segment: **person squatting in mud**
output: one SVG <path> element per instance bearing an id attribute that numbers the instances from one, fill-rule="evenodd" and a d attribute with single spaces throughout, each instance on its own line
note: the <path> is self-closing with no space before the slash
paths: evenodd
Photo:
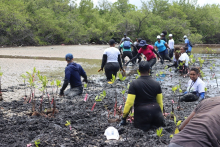
<path id="1" fill-rule="evenodd" d="M 131 82 L 128 92 L 128 94 L 123 113 L 123 117 L 120 123 L 120 125 L 126 125 L 126 119 L 133 105 L 134 105 L 134 125 L 135 127 L 143 130 L 143 131 L 147 131 L 152 128 L 157 128 L 164 125 L 164 117 L 162 113 L 163 109 L 162 91 L 159 83 L 149 76 L 150 70 L 150 64 L 146 61 L 141 61 L 139 64 L 139 71 L 141 75 L 139 78 Z"/>
<path id="2" fill-rule="evenodd" d="M 138 53 L 138 52 L 141 47 L 140 48 L 139 44 L 142 39 L 140 38 L 136 38 L 136 42 L 134 42 L 134 44 L 136 48 L 133 49 L 132 54 L 134 58 Z M 136 58 L 138 59 L 138 63 L 140 63 L 142 59 L 140 55 Z M 136 63 L 136 60 L 134 60 L 134 63 Z"/>
<path id="3" fill-rule="evenodd" d="M 167 44 L 164 40 L 161 40 L 161 36 L 157 36 L 157 42 L 156 40 L 154 47 L 155 45 L 155 49 L 159 51 L 159 53 L 163 60 L 166 59 L 170 61 L 171 62 L 172 61 L 168 55 L 168 50 L 169 46 Z"/>
<path id="4" fill-rule="evenodd" d="M 133 58 L 131 46 L 133 46 L 134 49 L 137 50 L 136 46 L 133 45 L 132 42 L 131 43 L 129 39 L 125 39 L 124 42 L 123 41 L 119 47 L 119 51 L 121 52 L 122 56 L 121 56 L 123 64 L 124 66 L 125 62 L 124 59 L 127 55 L 130 60 Z M 120 50 L 123 49 L 122 51 Z M 134 62 L 133 63 L 134 65 Z"/>
<path id="5" fill-rule="evenodd" d="M 112 38 L 109 42 L 110 48 L 105 49 L 105 51 L 104 51 L 102 60 L 101 69 L 97 71 L 99 72 L 104 70 L 102 69 L 105 68 L 105 72 L 107 79 L 107 80 L 111 80 L 112 79 L 112 75 L 114 75 L 116 77 L 119 70 L 120 68 L 123 72 L 124 71 L 122 66 L 120 54 L 119 50 L 116 48 L 115 47 L 115 40 L 113 39 Z"/>
<path id="6" fill-rule="evenodd" d="M 179 128 L 180 132 L 179 133 L 174 135 L 168 146 L 169 147 L 219 147 L 220 145 L 220 126 L 219 128 L 220 120 L 220 112 L 219 114 L 220 106 L 220 97 L 213 97 L 202 101 L 184 121 Z"/>
<path id="7" fill-rule="evenodd" d="M 86 73 L 82 67 L 81 66 L 81 65 L 74 62 L 73 61 L 73 55 L 71 53 L 67 53 L 69 54 L 66 54 L 65 58 L 67 62 L 67 65 L 65 69 L 65 77 L 64 82 L 59 94 L 61 96 L 68 96 L 68 98 L 71 98 L 77 95 L 78 95 L 82 94 L 83 90 L 81 79 L 81 75 L 83 77 L 85 82 L 87 83 L 87 77 Z M 69 82 L 71 87 L 71 88 L 64 93 L 64 91 L 68 85 Z"/>
<path id="8" fill-rule="evenodd" d="M 187 74 L 188 72 L 188 67 L 189 57 L 186 52 L 187 50 L 187 48 L 186 47 L 182 47 L 180 48 L 181 56 L 179 58 L 179 70 L 181 74 Z"/>
<path id="9" fill-rule="evenodd" d="M 177 46 L 174 50 L 173 60 L 173 64 L 172 65 L 168 65 L 168 69 L 169 68 L 174 66 L 176 68 L 175 71 L 176 73 L 179 69 L 178 70 L 179 64 L 179 58 L 181 54 L 180 52 L 180 48 L 178 47 Z"/>
<path id="10" fill-rule="evenodd" d="M 200 72 L 198 68 L 191 68 L 190 71 L 190 80 L 188 82 L 187 91 L 183 93 L 185 94 L 183 96 L 180 100 L 180 102 L 184 102 L 182 101 L 189 102 L 196 101 L 201 102 L 205 97 L 205 83 L 199 78 L 199 74 Z"/>
<path id="11" fill-rule="evenodd" d="M 163 60 L 161 56 L 154 50 L 153 46 L 147 44 L 145 40 L 141 40 L 139 44 L 139 45 L 141 48 L 139 50 L 137 55 L 129 61 L 126 63 L 126 67 L 129 63 L 130 62 L 132 62 L 138 58 L 139 55 L 140 57 L 141 53 L 147 58 L 147 62 L 149 63 L 151 70 L 152 68 L 152 67 L 156 62 L 156 54 L 160 59 L 160 60 L 163 65 Z"/>

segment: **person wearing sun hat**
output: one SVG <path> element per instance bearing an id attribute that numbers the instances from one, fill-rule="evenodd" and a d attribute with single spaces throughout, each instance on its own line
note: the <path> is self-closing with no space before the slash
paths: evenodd
<path id="1" fill-rule="evenodd" d="M 142 53 L 146 57 L 149 64 L 151 68 L 152 68 L 152 67 L 156 62 L 156 55 L 161 59 L 161 63 L 163 64 L 163 60 L 161 56 L 154 50 L 153 46 L 147 44 L 146 41 L 147 40 L 141 40 L 139 44 L 140 48 L 141 47 L 138 51 L 138 54 L 136 56 L 126 63 L 126 67 L 130 61 L 131 62 L 132 62 L 136 60 L 141 54 Z"/>
<path id="2" fill-rule="evenodd" d="M 164 61 L 164 59 L 166 59 L 170 61 L 171 62 L 172 61 L 168 55 L 168 51 L 167 48 L 169 48 L 169 47 L 165 41 L 163 40 L 161 40 L 161 36 L 158 35 L 157 38 L 157 42 L 156 40 L 154 47 L 155 45 L 156 50 L 158 50 L 160 55 Z"/>
<path id="3" fill-rule="evenodd" d="M 67 98 L 71 98 L 77 95 L 78 95 L 82 94 L 83 90 L 81 79 L 81 75 L 84 79 L 83 81 L 88 82 L 87 80 L 87 76 L 85 71 L 84 70 L 81 65 L 74 62 L 73 61 L 73 55 L 71 53 L 67 53 L 69 54 L 66 54 L 65 58 L 67 62 L 67 65 L 65 69 L 65 77 L 63 85 L 61 89 L 60 90 L 60 96 L 64 96 L 65 95 L 69 97 Z M 70 83 L 71 88 L 64 93 L 64 91 L 68 85 Z"/>
<path id="4" fill-rule="evenodd" d="M 173 57 L 174 49 L 174 44 L 173 35 L 171 34 L 169 34 L 169 38 L 168 45 L 170 48 L 169 53 L 169 57 L 172 58 Z"/>
<path id="5" fill-rule="evenodd" d="M 154 128 L 154 129 L 164 125 L 164 118 L 162 113 L 163 111 L 163 101 L 162 90 L 160 84 L 156 81 L 149 75 L 150 71 L 150 67 L 149 62 L 145 61 L 141 61 L 139 64 L 139 69 L 138 69 L 141 75 L 138 79 L 132 81 L 130 84 L 128 92 L 127 99 L 125 104 L 123 113 L 123 117 L 120 123 L 120 125 L 126 125 L 126 119 L 133 105 L 134 105 L 134 126 L 144 131 L 148 131 L 149 129 Z"/>

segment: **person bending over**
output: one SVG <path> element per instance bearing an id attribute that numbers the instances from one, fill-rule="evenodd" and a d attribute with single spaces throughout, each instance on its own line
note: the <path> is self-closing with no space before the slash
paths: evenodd
<path id="1" fill-rule="evenodd" d="M 123 48 L 122 61 L 124 65 L 125 63 L 124 59 L 127 55 L 128 56 L 130 60 L 131 59 L 133 58 L 132 53 L 131 45 L 132 47 L 133 45 L 134 49 L 138 50 L 137 49 L 130 41 L 131 40 L 125 39 L 123 43 L 122 41 L 122 44 L 121 44 L 119 49 L 121 53 L 121 49 Z M 134 62 L 133 63 L 134 65 Z"/>
<path id="2" fill-rule="evenodd" d="M 113 39 L 112 38 L 109 42 L 110 46 L 111 47 L 104 50 L 106 51 L 104 51 L 102 60 L 101 69 L 97 72 L 103 71 L 103 68 L 105 68 L 105 72 L 107 79 L 107 80 L 111 80 L 112 79 L 112 75 L 116 76 L 118 71 L 119 71 L 119 68 L 124 71 L 122 67 L 121 59 L 120 57 L 120 53 L 118 49 L 116 48 L 115 47 L 115 40 Z"/>
<path id="3" fill-rule="evenodd" d="M 139 69 L 141 76 L 137 79 L 131 82 L 128 92 L 128 94 L 123 113 L 123 117 L 120 123 L 120 125 L 126 125 L 126 119 L 133 105 L 134 105 L 134 125 L 135 127 L 143 130 L 143 131 L 147 131 L 152 128 L 157 128 L 164 125 L 164 117 L 162 113 L 163 109 L 162 91 L 159 83 L 151 78 L 149 75 L 150 70 L 150 66 L 148 62 L 146 61 L 141 61 L 139 64 Z"/>
<path id="4" fill-rule="evenodd" d="M 184 96 L 180 99 L 180 102 L 186 101 L 184 102 L 190 102 L 198 100 L 200 100 L 197 102 L 201 102 L 205 97 L 205 84 L 199 77 L 199 73 L 200 73 L 199 69 L 195 68 L 191 68 L 190 71 L 190 80 L 188 82 L 187 90 L 188 91 L 184 92 Z"/>
<path id="5" fill-rule="evenodd" d="M 220 145 L 220 126 L 219 128 L 220 120 L 220 112 L 219 114 L 220 106 L 220 97 L 213 97 L 202 101 L 184 121 L 181 125 L 179 129 L 181 129 L 179 133 L 174 135 L 168 146 L 169 147 L 219 147 Z"/>
<path id="6" fill-rule="evenodd" d="M 156 62 L 156 58 L 155 54 L 161 59 L 161 63 L 163 64 L 163 60 L 159 54 L 154 50 L 153 46 L 147 44 L 145 40 L 141 40 L 139 44 L 139 45 L 141 48 L 139 50 L 137 55 L 129 61 L 126 63 L 126 67 L 128 64 L 128 63 L 133 61 L 137 59 L 139 55 L 140 57 L 141 53 L 145 55 L 149 64 L 151 69 L 152 69 L 152 67 Z"/>
<path id="7" fill-rule="evenodd" d="M 65 58 L 67 62 L 67 67 L 65 69 L 65 77 L 63 85 L 61 89 L 60 90 L 60 96 L 64 96 L 65 95 L 69 97 L 67 98 L 72 98 L 74 96 L 82 94 L 83 90 L 81 79 L 81 75 L 83 77 L 85 82 L 87 83 L 87 77 L 86 73 L 82 67 L 81 66 L 81 65 L 74 62 L 73 61 L 73 55 L 69 53 L 68 53 Z M 64 93 L 64 91 L 68 85 L 69 82 L 71 87 L 71 88 Z"/>
<path id="8" fill-rule="evenodd" d="M 183 64 L 179 66 L 179 71 L 180 69 L 181 73 L 186 74 L 188 73 L 188 67 L 189 57 L 186 52 L 187 50 L 187 48 L 186 47 L 182 47 L 180 48 L 181 56 L 179 57 L 179 61 L 180 65 L 181 63 Z"/>
<path id="9" fill-rule="evenodd" d="M 157 36 L 157 41 L 155 43 L 155 47 L 159 52 L 159 53 L 163 60 L 166 59 L 170 61 L 171 62 L 172 61 L 168 55 L 168 50 L 166 49 L 170 47 L 167 45 L 167 44 L 163 39 L 162 41 L 160 36 Z"/>
<path id="10" fill-rule="evenodd" d="M 138 52 L 141 47 L 140 48 L 139 44 L 142 39 L 140 38 L 139 38 L 135 40 L 137 41 L 133 43 L 135 44 L 133 45 L 137 48 L 133 48 L 132 54 L 134 58 L 138 53 Z M 140 55 L 136 58 L 138 59 L 138 63 L 140 63 L 141 59 L 142 59 Z M 134 60 L 134 63 L 136 63 L 136 60 Z"/>
<path id="11" fill-rule="evenodd" d="M 175 72 L 179 71 L 178 70 L 179 64 L 179 58 L 181 54 L 180 52 L 180 48 L 178 47 L 177 46 L 174 50 L 173 63 L 172 65 L 168 65 L 168 69 L 169 68 L 174 66 L 176 68 Z"/>

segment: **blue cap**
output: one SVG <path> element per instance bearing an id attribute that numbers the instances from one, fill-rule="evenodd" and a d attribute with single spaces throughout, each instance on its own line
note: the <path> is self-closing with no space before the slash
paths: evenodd
<path id="1" fill-rule="evenodd" d="M 143 47 L 144 46 L 148 45 L 146 42 L 146 40 L 141 40 L 139 44 L 139 46 Z"/>
<path id="2" fill-rule="evenodd" d="M 71 53 L 67 53 L 69 54 L 66 54 L 65 58 L 68 62 L 69 61 L 73 59 L 73 55 Z"/>

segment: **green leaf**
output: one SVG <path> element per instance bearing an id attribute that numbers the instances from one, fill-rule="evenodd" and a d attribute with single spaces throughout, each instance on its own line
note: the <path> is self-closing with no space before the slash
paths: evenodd
<path id="1" fill-rule="evenodd" d="M 54 86 L 54 80 L 52 80 L 50 84 L 52 86 Z"/>
<path id="2" fill-rule="evenodd" d="M 67 126 L 71 125 L 70 121 L 66 121 L 65 127 L 66 126 Z"/>
<path id="3" fill-rule="evenodd" d="M 179 133 L 179 129 L 177 128 L 176 127 L 174 134 L 178 134 Z"/>
<path id="4" fill-rule="evenodd" d="M 128 82 L 127 87 L 128 90 L 130 86 L 130 85 Z"/>
<path id="5" fill-rule="evenodd" d="M 126 91 L 127 90 L 122 90 L 121 94 L 122 93 L 124 95 Z"/>
<path id="6" fill-rule="evenodd" d="M 40 146 L 38 146 L 40 143 L 40 139 L 39 139 L 35 141 L 35 146 L 38 147 Z"/>
<path id="7" fill-rule="evenodd" d="M 138 69 L 137 71 L 138 75 L 140 76 L 141 75 Z"/>
<path id="8" fill-rule="evenodd" d="M 84 88 L 87 88 L 87 83 L 85 83 L 84 86 Z"/>
<path id="9" fill-rule="evenodd" d="M 106 91 L 104 89 L 103 94 L 103 96 L 106 97 Z"/>
<path id="10" fill-rule="evenodd" d="M 174 122 L 176 126 L 176 116 L 174 116 Z"/>
<path id="11" fill-rule="evenodd" d="M 174 135 L 172 134 L 171 133 L 170 138 L 173 138 Z"/>
<path id="12" fill-rule="evenodd" d="M 207 92 L 207 87 L 205 87 L 205 92 Z"/>
<path id="13" fill-rule="evenodd" d="M 182 120 L 178 121 L 176 126 L 179 126 L 180 125 L 182 121 L 180 121 Z"/>

